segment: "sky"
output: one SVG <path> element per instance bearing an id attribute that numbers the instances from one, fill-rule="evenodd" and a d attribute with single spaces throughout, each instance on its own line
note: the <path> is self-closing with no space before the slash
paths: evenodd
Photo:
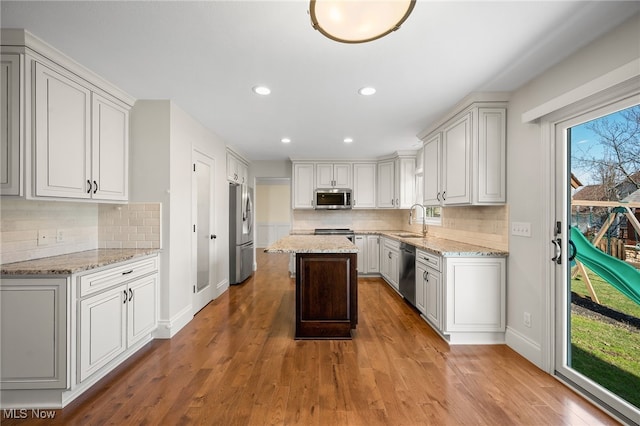
<path id="1" fill-rule="evenodd" d="M 600 118 L 579 125 L 571 128 L 571 157 L 578 156 L 582 156 L 585 152 L 592 156 L 602 156 L 604 152 L 598 141 L 598 136 L 587 128 L 589 124 L 600 119 Z M 572 160 L 572 172 L 583 185 L 597 184 L 601 183 L 591 177 L 591 172 L 580 168 Z M 612 120 L 624 120 L 619 111 L 603 117 Z"/>

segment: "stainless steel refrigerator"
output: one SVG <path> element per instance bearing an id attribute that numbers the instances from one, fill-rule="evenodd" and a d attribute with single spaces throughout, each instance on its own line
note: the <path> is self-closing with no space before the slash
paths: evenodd
<path id="1" fill-rule="evenodd" d="M 245 185 L 230 184 L 229 189 L 229 210 L 230 214 L 229 221 L 229 247 L 230 259 L 229 263 L 230 267 L 229 280 L 230 284 L 239 284 L 252 275 L 253 269 L 253 256 L 254 252 L 253 235 L 253 227 L 254 215 L 252 202 L 253 198 L 253 189 Z"/>

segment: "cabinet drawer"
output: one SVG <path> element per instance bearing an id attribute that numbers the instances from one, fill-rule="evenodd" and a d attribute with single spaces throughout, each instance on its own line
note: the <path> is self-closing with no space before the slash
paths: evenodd
<path id="1" fill-rule="evenodd" d="M 97 272 L 84 275 L 78 278 L 80 291 L 79 297 L 84 297 L 106 289 L 112 286 L 140 277 L 158 270 L 158 256 L 153 256 L 145 259 L 119 264 L 108 269 Z"/>
<path id="2" fill-rule="evenodd" d="M 438 271 L 441 271 L 441 256 L 436 255 L 422 250 L 416 250 L 416 260 L 423 262 L 430 267 Z"/>

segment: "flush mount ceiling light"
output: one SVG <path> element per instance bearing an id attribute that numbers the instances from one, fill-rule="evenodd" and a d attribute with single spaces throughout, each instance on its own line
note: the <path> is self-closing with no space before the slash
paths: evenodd
<path id="1" fill-rule="evenodd" d="M 376 89 L 373 87 L 362 87 L 364 88 L 360 88 L 358 91 L 359 94 L 365 96 L 370 96 L 376 93 Z"/>
<path id="2" fill-rule="evenodd" d="M 345 43 L 362 43 L 378 39 L 398 29 L 411 13 L 415 5 L 415 0 L 311 0 L 309 11 L 313 28 L 332 40 Z"/>
<path id="3" fill-rule="evenodd" d="M 254 86 L 252 89 L 254 93 L 265 96 L 270 94 L 272 92 L 271 91 L 268 87 L 264 86 Z"/>
<path id="4" fill-rule="evenodd" d="M 287 137 L 283 138 L 282 137 L 281 142 L 287 144 L 291 142 L 291 139 L 289 138 L 285 138 Z"/>
<path id="5" fill-rule="evenodd" d="M 353 139 L 349 137 L 345 138 L 344 138 L 343 142 L 346 143 L 352 143 L 353 141 Z"/>

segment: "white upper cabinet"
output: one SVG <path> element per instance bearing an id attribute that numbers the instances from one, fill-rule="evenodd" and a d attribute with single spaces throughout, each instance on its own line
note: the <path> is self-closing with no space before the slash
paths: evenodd
<path id="1" fill-rule="evenodd" d="M 492 101 L 481 96 L 482 100 L 469 103 L 464 108 L 458 109 L 450 118 L 446 118 L 436 127 L 424 133 L 424 205 L 486 205 L 505 204 L 506 197 L 506 98 Z"/>
<path id="2" fill-rule="evenodd" d="M 65 76 L 39 63 L 35 63 L 35 118 L 35 195 L 49 197 L 91 198 L 94 186 L 91 171 L 91 91 Z"/>
<path id="3" fill-rule="evenodd" d="M 377 167 L 376 163 L 355 163 L 353 166 L 353 196 L 354 208 L 371 209 L 376 207 L 376 171 Z"/>
<path id="4" fill-rule="evenodd" d="M 35 195 L 46 197 L 89 198 L 99 200 L 111 200 L 126 201 L 128 197 L 128 160 L 129 114 L 128 109 L 90 90 L 62 73 L 55 71 L 44 65 L 36 62 L 34 95 L 35 105 Z"/>
<path id="5" fill-rule="evenodd" d="M 248 170 L 249 172 L 249 166 L 247 162 L 229 150 L 227 150 L 227 177 L 228 181 L 240 184 L 249 184 Z"/>
<path id="6" fill-rule="evenodd" d="M 128 201 L 129 125 L 129 111 L 135 100 L 125 93 L 24 30 L 2 30 L 2 85 L 11 88 L 2 94 L 2 195 L 24 195 L 28 198 L 116 201 Z"/>
<path id="7" fill-rule="evenodd" d="M 442 201 L 441 196 L 441 133 L 438 132 L 425 141 L 423 152 L 424 157 L 423 178 L 423 204 L 426 206 L 440 205 Z"/>
<path id="8" fill-rule="evenodd" d="M 396 187 L 395 191 L 396 195 L 395 208 L 408 209 L 415 203 L 415 156 L 411 156 L 409 157 L 400 157 L 396 159 L 396 174 L 395 183 Z"/>
<path id="9" fill-rule="evenodd" d="M 92 97 L 92 181 L 93 185 L 92 196 L 102 200 L 128 200 L 129 132 L 129 110 L 122 106 L 106 98 L 94 93 Z"/>
<path id="10" fill-rule="evenodd" d="M 352 167 L 350 163 L 338 163 L 334 164 L 330 163 L 315 163 L 316 175 L 316 184 L 318 188 L 343 188 L 350 189 L 352 186 Z"/>
<path id="11" fill-rule="evenodd" d="M 1 54 L 0 82 L 1 86 L 0 95 L 1 126 L 0 133 L 0 195 L 20 195 L 20 150 L 21 144 L 20 113 L 20 54 Z"/>
<path id="12" fill-rule="evenodd" d="M 377 206 L 380 208 L 394 208 L 396 204 L 395 197 L 395 160 L 388 160 L 386 161 L 382 161 L 377 164 Z"/>
<path id="13" fill-rule="evenodd" d="M 444 140 L 442 153 L 443 175 L 443 184 L 442 197 L 444 205 L 455 204 L 467 204 L 471 203 L 471 181 L 470 177 L 471 171 L 470 163 L 472 154 L 471 149 L 471 134 L 472 118 L 471 113 L 465 115 L 448 126 L 443 129 L 443 140 Z"/>
<path id="14" fill-rule="evenodd" d="M 311 209 L 314 207 L 313 202 L 315 186 L 314 176 L 315 168 L 313 163 L 294 163 L 293 166 L 292 202 L 294 209 Z"/>

